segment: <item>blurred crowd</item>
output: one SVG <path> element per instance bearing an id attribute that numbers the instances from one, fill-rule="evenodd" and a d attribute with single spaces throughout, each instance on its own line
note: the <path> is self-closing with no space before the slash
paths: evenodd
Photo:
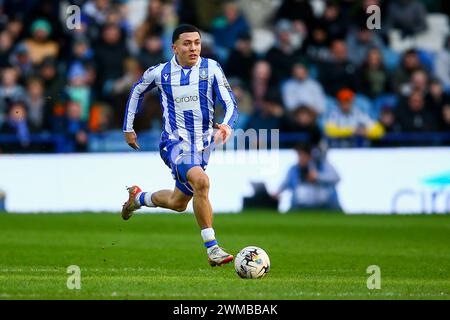
<path id="1" fill-rule="evenodd" d="M 202 30 L 202 56 L 216 59 L 223 67 L 236 97 L 240 113 L 237 128 L 280 129 L 282 146 L 291 146 L 301 140 L 316 146 L 326 138 L 336 146 L 435 145 L 449 143 L 450 121 L 450 39 L 448 31 L 448 1 L 404 0 L 393 1 L 361 0 L 332 1 L 322 0 L 250 0 L 244 1 L 200 0 L 78 0 L 68 1 L 46 0 L 0 0 L 0 152 L 55 152 L 55 140 L 59 142 L 59 152 L 88 151 L 91 134 L 121 131 L 125 104 L 132 86 L 147 68 L 171 58 L 171 33 L 180 22 L 194 24 Z M 398 31 L 401 39 L 411 39 L 427 32 L 431 13 L 446 17 L 447 28 L 441 45 L 436 49 L 423 48 L 417 43 L 403 50 L 393 49 L 392 30 Z M 135 127 L 137 131 L 161 131 L 161 110 L 157 93 L 153 92 L 145 97 L 141 116 L 137 117 Z M 368 30 L 366 7 L 377 4 L 381 9 L 381 29 Z M 73 30 L 67 27 L 67 8 L 70 4 L 80 7 L 79 26 Z M 390 135 L 405 138 L 400 140 L 384 139 Z M 216 117 L 221 118 L 221 108 L 217 108 Z"/>

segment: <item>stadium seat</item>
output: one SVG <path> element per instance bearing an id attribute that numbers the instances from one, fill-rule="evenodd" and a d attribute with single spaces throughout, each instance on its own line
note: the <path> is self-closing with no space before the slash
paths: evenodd
<path id="1" fill-rule="evenodd" d="M 388 71 L 392 71 L 397 68 L 400 63 L 401 57 L 401 55 L 397 52 L 387 47 L 386 48 L 382 50 L 383 62 Z"/>

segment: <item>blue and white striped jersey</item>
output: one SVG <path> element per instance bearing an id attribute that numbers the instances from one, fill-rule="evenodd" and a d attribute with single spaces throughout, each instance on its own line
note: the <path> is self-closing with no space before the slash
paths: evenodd
<path id="1" fill-rule="evenodd" d="M 161 142 L 170 139 L 188 141 L 195 150 L 202 150 L 211 144 L 213 129 L 213 119 L 216 96 L 225 108 L 224 124 L 228 124 L 232 129 L 237 118 L 237 105 L 233 94 L 219 63 L 211 59 L 200 58 L 196 65 L 190 68 L 179 66 L 175 55 L 170 61 L 151 67 L 145 71 L 141 79 L 132 88 L 126 107 L 123 132 L 133 132 L 133 121 L 143 99 L 144 94 L 157 86 L 163 113 L 163 131 L 161 137 Z"/>

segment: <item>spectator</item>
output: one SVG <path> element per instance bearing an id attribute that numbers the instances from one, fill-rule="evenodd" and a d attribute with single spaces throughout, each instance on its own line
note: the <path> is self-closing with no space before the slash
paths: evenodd
<path id="1" fill-rule="evenodd" d="M 339 106 L 337 110 L 332 111 L 326 120 L 325 127 L 325 134 L 332 138 L 344 139 L 354 137 L 361 137 L 371 139 L 376 139 L 381 137 L 384 133 L 383 127 L 379 123 L 374 121 L 365 113 L 353 105 L 355 93 L 348 89 L 342 89 L 337 93 L 337 97 Z"/>
<path id="2" fill-rule="evenodd" d="M 440 124 L 440 131 L 442 132 L 449 133 L 450 131 L 450 103 L 444 105 L 442 109 L 441 119 Z"/>
<path id="3" fill-rule="evenodd" d="M 337 197 L 336 186 L 340 179 L 339 175 L 331 164 L 326 160 L 324 156 L 315 156 L 311 146 L 303 143 L 296 148 L 298 159 L 298 163 L 290 168 L 285 179 L 279 188 L 275 197 L 279 197 L 282 192 L 288 190 L 292 193 L 290 210 L 299 209 L 340 209 L 340 205 Z"/>
<path id="4" fill-rule="evenodd" d="M 223 15 L 217 18 L 212 21 L 212 33 L 215 41 L 217 52 L 221 60 L 225 62 L 228 58 L 229 52 L 236 46 L 236 42 L 240 35 L 247 34 L 251 31 L 246 19 L 241 12 L 237 2 L 233 1 L 226 1 L 223 7 Z"/>
<path id="5" fill-rule="evenodd" d="M 243 129 L 247 127 L 247 123 L 250 117 L 254 112 L 254 108 L 252 99 L 250 93 L 246 90 L 246 86 L 244 84 L 240 79 L 236 78 L 229 78 L 229 83 L 234 94 L 237 104 L 239 107 L 239 116 L 235 125 L 235 129 Z M 223 108 L 216 108 L 216 112 L 219 116 L 221 111 L 223 114 Z"/>
<path id="6" fill-rule="evenodd" d="M 254 103 L 255 107 L 258 108 L 262 105 L 262 101 L 264 100 L 264 96 L 270 91 L 274 90 L 273 84 L 272 71 L 270 64 L 264 60 L 259 60 L 254 66 L 252 74 L 251 88 L 250 88 Z"/>
<path id="7" fill-rule="evenodd" d="M 260 108 L 256 109 L 254 113 L 250 118 L 247 124 L 246 129 L 253 129 L 257 130 L 262 129 L 280 129 L 281 121 L 284 111 L 282 104 L 281 99 L 276 93 L 272 92 L 268 92 L 263 100 Z"/>
<path id="8" fill-rule="evenodd" d="M 280 20 L 276 26 L 276 34 L 277 38 L 276 43 L 272 48 L 270 48 L 266 54 L 266 60 L 270 63 L 273 73 L 274 81 L 279 82 L 288 79 L 291 75 L 293 65 L 297 59 L 299 52 L 292 42 L 291 34 L 292 30 L 292 23 L 286 20 Z"/>
<path id="9" fill-rule="evenodd" d="M 379 117 L 379 122 L 383 127 L 385 132 L 388 133 L 396 133 L 401 131 L 401 129 L 397 121 L 396 120 L 396 116 L 395 112 L 393 108 L 388 106 L 386 106 L 381 109 Z"/>
<path id="10" fill-rule="evenodd" d="M 318 20 L 319 24 L 326 28 L 326 33 L 329 35 L 330 39 L 344 39 L 347 33 L 348 23 L 345 18 L 341 11 L 340 3 L 332 1 L 327 1 L 327 3 L 323 15 Z"/>
<path id="11" fill-rule="evenodd" d="M 313 10 L 311 4 L 306 0 L 283 0 L 282 4 L 281 4 L 276 13 L 275 19 L 278 21 L 284 19 L 290 20 L 292 22 L 300 22 L 307 26 L 311 26 L 315 19 Z"/>
<path id="12" fill-rule="evenodd" d="M 161 34 L 163 30 L 163 20 L 162 22 L 163 14 L 163 4 L 161 0 L 151 0 L 148 5 L 146 18 L 143 23 L 137 27 L 135 31 L 134 38 L 136 45 L 140 48 L 144 47 L 145 41 L 150 35 L 155 34 Z"/>
<path id="13" fill-rule="evenodd" d="M 427 11 L 423 4 L 419 1 L 415 0 L 401 0 L 397 1 L 392 1 L 388 7 L 388 15 L 386 23 L 386 27 L 389 29 L 399 29 L 404 37 L 413 36 L 427 29 L 426 20 Z"/>
<path id="14" fill-rule="evenodd" d="M 7 107 L 12 101 L 16 101 L 23 98 L 25 94 L 25 90 L 18 83 L 18 75 L 16 70 L 12 67 L 7 67 L 2 70 L 1 74 L 0 97 L 0 123 L 1 123 Z"/>
<path id="15" fill-rule="evenodd" d="M 438 131 L 438 122 L 434 115 L 431 111 L 426 108 L 425 101 L 423 94 L 419 91 L 412 92 L 407 101 L 406 105 L 400 105 L 398 111 L 397 118 L 402 132 L 434 132 Z M 418 141 L 410 141 L 413 143 L 421 143 Z"/>
<path id="16" fill-rule="evenodd" d="M 354 90 L 356 86 L 356 67 L 348 61 L 347 46 L 343 40 L 334 40 L 331 45 L 331 52 L 332 56 L 330 61 L 319 66 L 319 79 L 323 86 L 326 93 L 334 96 L 341 89 L 345 87 Z"/>
<path id="17" fill-rule="evenodd" d="M 432 113 L 434 113 L 437 119 L 440 119 L 444 105 L 450 104 L 450 94 L 445 92 L 441 82 L 436 79 L 432 79 L 429 85 L 429 89 L 428 93 L 425 98 L 426 100 L 426 105 Z"/>
<path id="18" fill-rule="evenodd" d="M 2 144 L 1 151 L 6 152 L 18 152 L 29 151 L 31 144 L 31 134 L 36 130 L 33 126 L 28 120 L 27 115 L 27 111 L 24 102 L 18 100 L 11 103 L 8 108 L 7 116 L 3 124 L 0 128 L 0 133 L 13 136 L 15 140 Z"/>
<path id="19" fill-rule="evenodd" d="M 412 73 L 411 77 L 409 82 L 404 84 L 402 87 L 400 92 L 403 97 L 407 97 L 414 91 L 419 91 L 425 96 L 428 92 L 429 81 L 428 74 L 424 70 L 418 69 Z"/>
<path id="20" fill-rule="evenodd" d="M 233 77 L 237 77 L 246 83 L 250 82 L 252 70 L 257 60 L 257 56 L 252 47 L 251 38 L 250 34 L 243 34 L 238 37 L 235 48 L 231 52 L 229 58 L 226 65 L 226 72 L 229 76 Z"/>
<path id="21" fill-rule="evenodd" d="M 305 135 L 305 142 L 317 148 L 322 138 L 322 133 L 317 123 L 317 115 L 315 111 L 311 108 L 305 105 L 301 105 L 291 112 L 287 112 L 284 118 L 280 128 L 282 132 L 291 133 L 297 133 Z M 294 147 L 295 142 L 290 140 L 282 144 L 283 147 Z"/>
<path id="22" fill-rule="evenodd" d="M 392 78 L 392 88 L 396 93 L 401 94 L 405 89 L 405 85 L 408 85 L 409 82 L 413 73 L 418 70 L 425 70 L 424 66 L 421 64 L 417 50 L 412 49 L 405 52 L 403 56 L 401 61 L 401 65 L 394 71 Z"/>
<path id="23" fill-rule="evenodd" d="M 68 76 L 68 84 L 65 89 L 65 93 L 67 94 L 69 100 L 75 101 L 79 104 L 80 110 L 80 119 L 86 122 L 88 121 L 91 104 L 91 90 L 87 83 L 87 72 L 81 64 L 77 63 L 72 65 L 69 71 Z"/>
<path id="24" fill-rule="evenodd" d="M 446 40 L 445 45 L 443 49 L 437 53 L 435 63 L 435 70 L 436 76 L 443 84 L 446 90 L 450 92 L 450 34 Z"/>
<path id="25" fill-rule="evenodd" d="M 42 80 L 38 78 L 30 78 L 27 82 L 26 91 L 27 89 L 27 94 L 25 100 L 26 104 L 28 107 L 28 117 L 29 121 L 36 130 L 41 131 L 45 130 L 50 129 L 50 107 L 44 97 L 44 88 Z"/>
<path id="26" fill-rule="evenodd" d="M 150 67 L 158 64 L 164 62 L 164 57 L 162 44 L 162 40 L 158 34 L 150 34 L 146 39 L 143 46 L 140 50 L 137 58 L 143 71 Z"/>
<path id="27" fill-rule="evenodd" d="M 359 89 L 358 91 L 373 99 L 385 93 L 390 91 L 389 80 L 389 75 L 383 63 L 382 56 L 380 50 L 376 48 L 371 48 L 368 52 L 367 58 L 357 73 L 361 76 L 358 87 Z"/>
<path id="28" fill-rule="evenodd" d="M 310 26 L 310 29 L 305 40 L 302 44 L 301 53 L 311 60 L 314 64 L 320 64 L 325 62 L 330 61 L 331 57 L 330 46 L 330 42 L 331 40 L 325 26 L 318 22 L 317 21 L 314 25 Z"/>
<path id="29" fill-rule="evenodd" d="M 7 31 L 1 31 L 0 34 L 0 68 L 3 68 L 8 66 L 9 57 L 13 51 L 13 40 L 10 33 Z"/>
<path id="30" fill-rule="evenodd" d="M 65 82 L 59 75 L 57 71 L 56 66 L 57 61 L 49 57 L 44 60 L 38 69 L 38 74 L 40 78 L 44 81 L 44 88 L 45 86 L 44 94 L 45 98 L 53 104 L 59 102 L 62 98 L 62 93 Z"/>
<path id="31" fill-rule="evenodd" d="M 109 24 L 104 26 L 101 39 L 95 48 L 95 53 L 96 55 L 95 60 L 97 67 L 97 87 L 100 91 L 102 97 L 106 100 L 108 99 L 107 92 L 103 91 L 111 86 L 110 82 L 114 81 L 123 75 L 123 62 L 129 55 L 120 29 L 117 25 Z"/>
<path id="32" fill-rule="evenodd" d="M 102 26 L 106 21 L 108 13 L 111 7 L 111 0 L 89 0 L 82 6 L 82 11 L 92 22 L 94 24 L 98 26 Z"/>
<path id="33" fill-rule="evenodd" d="M 292 78 L 285 82 L 282 86 L 282 95 L 284 104 L 287 109 L 291 111 L 301 105 L 309 105 L 316 114 L 320 114 L 325 111 L 326 97 L 322 87 L 320 83 L 310 77 L 309 76 L 308 70 L 304 62 L 299 62 L 294 64 L 292 71 Z"/>
<path id="34" fill-rule="evenodd" d="M 66 137 L 66 152 L 83 152 L 87 151 L 88 143 L 88 126 L 86 121 L 82 119 L 83 117 L 83 111 L 81 105 L 77 102 L 72 100 L 68 100 L 66 107 L 66 115 L 62 132 Z"/>
<path id="35" fill-rule="evenodd" d="M 39 65 L 46 57 L 50 57 L 57 58 L 59 51 L 59 45 L 54 41 L 50 39 L 51 30 L 51 26 L 47 20 L 42 19 L 38 19 L 33 22 L 31 26 L 31 30 L 32 38 L 26 39 L 24 44 L 27 46 L 30 56 L 33 65 Z"/>
<path id="36" fill-rule="evenodd" d="M 14 49 L 11 55 L 9 60 L 12 66 L 18 71 L 18 75 L 20 79 L 26 79 L 32 75 L 34 71 L 32 62 L 29 53 L 27 46 L 23 43 L 19 43 Z"/>
<path id="37" fill-rule="evenodd" d="M 375 33 L 371 30 L 367 28 L 366 24 L 361 25 L 357 28 L 351 30 L 347 35 L 346 40 L 348 51 L 348 57 L 351 63 L 360 66 L 364 61 L 368 55 L 368 53 L 370 50 L 375 48 L 381 51 L 384 49 L 384 45 L 382 39 Z"/>

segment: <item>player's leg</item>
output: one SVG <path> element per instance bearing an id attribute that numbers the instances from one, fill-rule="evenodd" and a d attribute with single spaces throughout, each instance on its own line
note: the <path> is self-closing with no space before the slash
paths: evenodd
<path id="1" fill-rule="evenodd" d="M 192 197 L 192 193 L 185 187 L 180 185 L 178 189 L 176 186 L 174 190 L 161 190 L 154 193 L 144 192 L 137 186 L 128 187 L 129 199 L 123 206 L 122 211 L 122 216 L 124 220 L 128 220 L 132 216 L 133 212 L 143 206 L 152 207 L 161 207 L 166 208 L 180 212 L 185 211 L 188 204 Z M 179 189 L 180 187 L 184 192 Z"/>
<path id="2" fill-rule="evenodd" d="M 189 184 L 193 189 L 193 203 L 194 213 L 198 224 L 201 229 L 201 235 L 207 250 L 209 265 L 214 266 L 225 264 L 230 262 L 233 260 L 233 256 L 227 253 L 219 247 L 215 235 L 214 229 L 212 228 L 213 218 L 212 207 L 209 200 L 209 178 L 200 166 L 194 166 L 188 170 L 186 176 Z"/>
<path id="3" fill-rule="evenodd" d="M 187 206 L 189 202 L 192 198 L 192 195 L 188 195 L 183 192 L 177 187 L 173 190 L 161 190 L 156 192 L 151 195 L 151 201 L 155 206 L 170 209 L 179 212 L 185 211 Z"/>

